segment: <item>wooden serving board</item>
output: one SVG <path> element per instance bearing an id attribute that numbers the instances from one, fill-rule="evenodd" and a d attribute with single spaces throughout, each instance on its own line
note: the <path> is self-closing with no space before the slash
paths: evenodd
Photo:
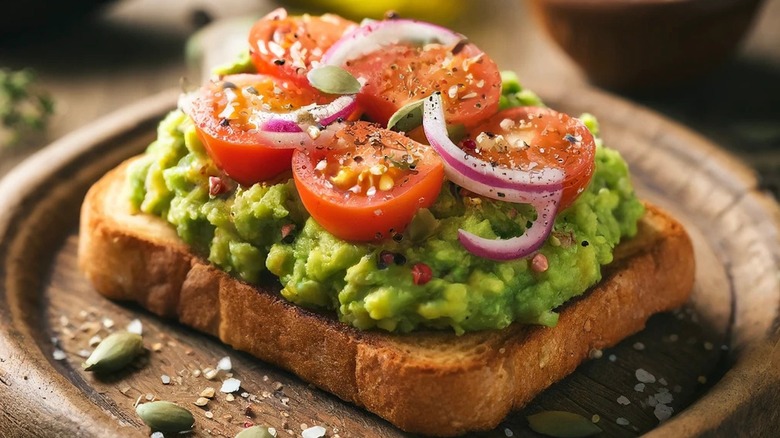
<path id="1" fill-rule="evenodd" d="M 140 152 L 154 137 L 157 121 L 175 104 L 175 90 L 135 104 L 65 138 L 20 165 L 0 183 L 0 436 L 149 436 L 149 431 L 134 413 L 134 403 L 154 398 L 177 402 L 191 410 L 196 417 L 195 436 L 233 436 L 249 423 L 275 427 L 279 436 L 299 436 L 306 427 L 324 426 L 329 437 L 394 437 L 406 435 L 378 417 L 354 407 L 275 368 L 170 321 L 162 320 L 137 307 L 108 301 L 93 291 L 76 267 L 78 211 L 81 199 L 92 182 L 125 158 Z M 499 437 L 532 435 L 525 416 L 543 410 L 564 410 L 595 419 L 607 436 L 631 436 L 649 432 L 651 436 L 691 436 L 708 432 L 768 434 L 780 427 L 780 410 L 769 407 L 780 406 L 780 345 L 777 338 L 780 307 L 780 207 L 759 191 L 751 172 L 709 143 L 674 123 L 619 99 L 587 89 L 572 91 L 540 88 L 549 105 L 577 114 L 586 110 L 598 115 L 606 143 L 621 150 L 628 160 L 641 195 L 669 209 L 684 222 L 695 242 L 697 273 L 693 300 L 684 310 L 652 317 L 646 329 L 615 347 L 598 353 L 569 377 L 547 390 L 523 411 L 511 414 L 496 430 L 477 435 Z M 146 354 L 129 370 L 103 380 L 80 370 L 91 339 L 120 329 L 136 318 L 142 321 Z M 233 376 L 242 382 L 233 400 L 219 391 L 225 372 L 210 381 L 203 373 L 225 356 L 232 357 Z M 217 395 L 204 408 L 193 405 L 202 389 L 214 387 Z M 673 410 L 675 416 L 659 425 L 656 407 L 659 399 Z M 637 386 L 639 368 L 653 374 L 655 382 Z"/>

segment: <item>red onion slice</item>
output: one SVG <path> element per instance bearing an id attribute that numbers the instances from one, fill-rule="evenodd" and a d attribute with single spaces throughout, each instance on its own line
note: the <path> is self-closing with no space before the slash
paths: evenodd
<path id="1" fill-rule="evenodd" d="M 288 113 L 280 113 L 253 111 L 248 121 L 264 131 L 281 132 L 299 132 L 310 126 L 327 126 L 334 122 L 348 118 L 356 109 L 356 94 L 342 96 L 325 105 L 309 105 Z"/>
<path id="2" fill-rule="evenodd" d="M 288 149 L 301 148 L 308 149 L 326 144 L 343 126 L 339 121 L 350 116 L 357 108 L 355 95 L 346 95 L 338 98 L 332 102 L 324 105 L 310 105 L 288 113 L 274 113 L 254 110 L 249 120 L 259 128 L 245 132 L 251 137 L 254 143 L 273 148 Z M 201 91 L 180 95 L 179 108 L 187 114 L 194 120 L 200 120 L 195 114 L 201 111 L 210 111 L 209 107 L 204 109 L 204 96 Z M 221 136 L 214 125 L 203 123 L 197 126 L 216 138 Z"/>
<path id="3" fill-rule="evenodd" d="M 507 239 L 486 239 L 461 229 L 457 232 L 459 240 L 466 250 L 479 257 L 500 261 L 510 260 L 527 257 L 542 246 L 551 232 L 554 224 L 558 206 L 562 195 L 562 190 L 549 192 L 537 193 L 538 199 L 532 203 L 537 212 L 537 218 L 526 231 L 523 235 Z"/>
<path id="4" fill-rule="evenodd" d="M 462 150 L 449 139 L 445 122 L 440 93 L 435 93 L 426 99 L 423 116 L 423 126 L 428 141 L 444 161 L 446 175 L 451 181 L 468 190 L 483 196 L 508 202 L 524 203 L 533 205 L 537 212 L 537 218 L 522 236 L 508 239 L 488 239 L 477 236 L 464 230 L 459 230 L 459 241 L 470 252 L 478 256 L 495 260 L 509 260 L 524 257 L 539 249 L 551 232 L 563 190 L 564 173 L 560 169 L 548 168 L 526 171 L 495 166 Z"/>
<path id="5" fill-rule="evenodd" d="M 395 44 L 402 42 L 417 44 L 436 43 L 444 45 L 454 45 L 466 38 L 461 35 L 443 27 L 428 23 L 404 19 L 394 19 L 390 20 L 369 22 L 347 33 L 343 36 L 326 51 L 321 60 L 322 64 L 342 66 L 349 60 L 356 59 L 381 49 L 383 46 Z"/>

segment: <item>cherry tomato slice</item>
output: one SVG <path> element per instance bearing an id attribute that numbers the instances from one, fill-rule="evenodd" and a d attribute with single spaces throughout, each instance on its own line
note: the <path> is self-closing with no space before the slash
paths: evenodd
<path id="1" fill-rule="evenodd" d="M 581 121 L 568 115 L 547 108 L 531 107 L 515 107 L 498 113 L 475 128 L 459 143 L 462 149 L 491 163 L 510 168 L 532 169 L 536 167 L 561 168 L 565 173 L 560 211 L 571 204 L 590 182 L 595 166 L 595 142 L 591 133 Z"/>
<path id="2" fill-rule="evenodd" d="M 324 52 L 348 30 L 353 29 L 357 24 L 333 14 L 325 14 L 321 16 L 311 16 L 307 14 L 300 16 L 288 16 L 285 10 L 280 8 L 272 12 L 255 23 L 252 28 L 249 35 L 250 55 L 258 72 L 291 79 L 300 84 L 308 84 L 306 74 L 321 57 Z"/>
<path id="3" fill-rule="evenodd" d="M 496 64 L 473 43 L 460 43 L 452 47 L 432 43 L 422 47 L 400 44 L 390 46 L 356 59 L 347 61 L 344 67 L 358 78 L 365 78 L 366 82 L 358 96 L 358 101 L 365 113 L 375 122 L 386 125 L 390 117 L 405 104 L 424 98 L 439 90 L 442 94 L 447 123 L 472 126 L 497 112 L 501 88 L 501 77 Z"/>
<path id="4" fill-rule="evenodd" d="M 248 120 L 252 110 L 268 112 L 286 112 L 313 103 L 324 103 L 333 98 L 321 95 L 314 90 L 307 87 L 300 87 L 289 81 L 265 75 L 247 74 L 225 76 L 221 80 L 207 84 L 193 104 L 192 116 L 199 136 L 209 154 L 216 164 L 233 179 L 244 185 L 251 185 L 258 182 L 270 180 L 291 168 L 292 150 L 264 147 L 251 132 L 257 127 Z"/>
<path id="5" fill-rule="evenodd" d="M 361 121 L 349 125 L 336 134 L 330 147 L 311 151 L 296 151 L 293 156 L 293 172 L 294 180 L 304 206 L 314 219 L 329 232 L 343 240 L 369 242 L 388 238 L 402 232 L 419 209 L 430 206 L 436 199 L 441 188 L 444 176 L 443 164 L 432 148 L 420 144 L 398 133 L 380 128 L 376 125 Z"/>

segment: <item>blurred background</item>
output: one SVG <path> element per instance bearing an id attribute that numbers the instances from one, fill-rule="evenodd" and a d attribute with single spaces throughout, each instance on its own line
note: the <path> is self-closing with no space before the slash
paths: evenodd
<path id="1" fill-rule="evenodd" d="M 300 11 L 320 12 L 326 10 L 359 17 L 380 17 L 390 8 L 402 16 L 439 22 L 461 32 L 490 54 L 502 69 L 515 69 L 525 86 L 596 87 L 654 109 L 708 137 L 714 143 L 734 153 L 759 173 L 763 186 L 777 195 L 780 187 L 780 0 L 395 0 L 368 1 L 338 0 L 290 0 L 283 2 L 256 0 L 77 0 L 62 2 L 0 0 L 4 14 L 0 19 L 0 167 L 0 176 L 33 151 L 103 115 L 144 97 L 180 85 L 181 81 L 198 83 L 202 65 L 233 57 L 245 44 L 245 31 L 254 19 L 281 5 Z"/>

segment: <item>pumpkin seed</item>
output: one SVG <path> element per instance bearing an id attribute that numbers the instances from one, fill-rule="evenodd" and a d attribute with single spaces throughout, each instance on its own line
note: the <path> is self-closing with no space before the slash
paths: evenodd
<path id="1" fill-rule="evenodd" d="M 308 71 L 307 77 L 311 85 L 315 88 L 325 93 L 332 94 L 354 94 L 360 91 L 361 84 L 352 74 L 340 67 L 332 65 L 325 65 Z"/>
<path id="2" fill-rule="evenodd" d="M 394 113 L 390 118 L 387 125 L 387 129 L 403 132 L 408 132 L 422 124 L 423 118 L 423 108 L 425 99 L 421 99 L 409 103 L 403 106 Z"/>
<path id="3" fill-rule="evenodd" d="M 578 414 L 562 411 L 544 411 L 527 417 L 531 429 L 538 433 L 558 438 L 575 438 L 591 436 L 603 431 L 591 421 Z"/>
<path id="4" fill-rule="evenodd" d="M 156 401 L 153 402 L 141 404 L 136 407 L 136 412 L 143 422 L 153 430 L 168 433 L 173 433 L 187 431 L 191 430 L 194 425 L 194 418 L 188 410 L 174 403 L 165 401 Z"/>
<path id="5" fill-rule="evenodd" d="M 253 426 L 243 430 L 236 435 L 235 438 L 276 438 L 266 427 L 258 426 Z"/>
<path id="6" fill-rule="evenodd" d="M 125 332 L 118 332 L 108 336 L 100 342 L 92 353 L 86 360 L 83 365 L 85 371 L 91 371 L 101 373 L 108 372 L 112 372 L 120 370 L 132 362 L 143 350 L 143 346 L 142 337 L 137 334 Z"/>

